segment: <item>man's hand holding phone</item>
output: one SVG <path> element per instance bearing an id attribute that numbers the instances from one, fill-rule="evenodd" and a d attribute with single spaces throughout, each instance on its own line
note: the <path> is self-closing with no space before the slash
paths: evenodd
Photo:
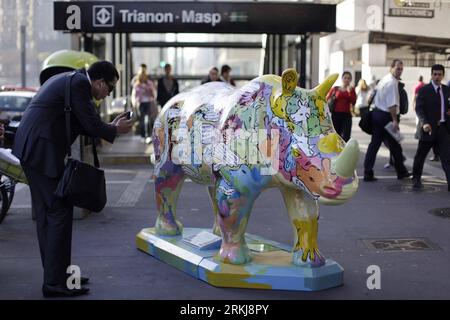
<path id="1" fill-rule="evenodd" d="M 110 123 L 115 125 L 117 130 L 118 135 L 119 134 L 123 134 L 129 132 L 131 129 L 134 121 L 133 120 L 133 112 L 131 111 L 125 111 L 127 112 L 123 112 L 116 117 L 116 118 Z"/>

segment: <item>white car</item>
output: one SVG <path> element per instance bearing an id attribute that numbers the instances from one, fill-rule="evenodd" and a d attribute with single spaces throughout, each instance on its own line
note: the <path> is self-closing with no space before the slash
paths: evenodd
<path id="1" fill-rule="evenodd" d="M 23 113 L 33 97 L 36 93 L 35 91 L 16 90 L 12 91 L 8 91 L 0 92 L 0 120 L 5 121 L 20 121 Z"/>

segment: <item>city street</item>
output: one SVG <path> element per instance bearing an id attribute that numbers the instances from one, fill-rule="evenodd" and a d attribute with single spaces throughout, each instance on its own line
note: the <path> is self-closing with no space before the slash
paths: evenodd
<path id="1" fill-rule="evenodd" d="M 429 210 L 437 208 L 450 208 L 450 197 L 440 163 L 427 161 L 424 170 L 425 191 L 413 193 L 410 179 L 397 181 L 394 169 L 383 169 L 388 157 L 388 151 L 384 146 L 379 150 L 375 170 L 376 182 L 362 182 L 362 164 L 370 136 L 363 134 L 357 125 L 358 118 L 354 118 L 352 136 L 360 142 L 361 154 L 357 170 L 360 180 L 359 190 L 352 200 L 341 206 L 332 207 L 320 206 L 319 247 L 324 255 L 337 261 L 344 269 L 344 286 L 320 292 L 300 292 L 218 288 L 196 279 L 136 249 L 135 236 L 142 228 L 153 227 L 156 217 L 154 194 L 154 183 L 150 180 L 152 167 L 144 164 L 106 164 L 108 203 L 104 210 L 74 221 L 73 230 L 72 263 L 80 266 L 82 273 L 90 277 L 90 294 L 75 299 L 299 299 L 450 299 L 450 214 L 445 218 L 431 214 Z M 42 272 L 35 225 L 31 217 L 31 204 L 29 188 L 18 184 L 12 208 L 0 227 L 0 299 L 41 299 Z M 279 242 L 291 244 L 293 240 L 292 231 L 280 192 L 276 189 L 269 189 L 256 201 L 247 231 Z M 185 227 L 210 227 L 213 223 L 212 209 L 204 186 L 187 181 L 182 190 L 178 205 L 178 217 Z M 403 145 L 407 169 L 411 169 L 417 142 L 413 137 L 414 118 L 401 120 L 401 130 L 406 136 Z M 381 274 L 381 288 L 370 290 L 367 286 L 367 268 L 372 265 L 380 266 Z M 409 241 L 385 241 L 390 239 L 414 239 Z"/>

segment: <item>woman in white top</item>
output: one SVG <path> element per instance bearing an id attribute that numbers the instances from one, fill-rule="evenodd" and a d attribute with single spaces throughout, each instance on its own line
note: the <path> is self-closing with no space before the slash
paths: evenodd
<path id="1" fill-rule="evenodd" d="M 356 91 L 357 96 L 356 105 L 355 111 L 361 116 L 362 116 L 369 111 L 369 103 L 368 103 L 370 95 L 369 87 L 364 79 L 360 79 L 357 86 Z"/>

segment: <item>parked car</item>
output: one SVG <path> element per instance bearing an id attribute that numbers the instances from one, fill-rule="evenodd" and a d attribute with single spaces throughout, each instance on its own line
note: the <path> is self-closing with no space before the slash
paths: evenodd
<path id="1" fill-rule="evenodd" d="M 15 89 L 0 92 L 0 123 L 3 123 L 5 130 L 3 144 L 3 148 L 10 148 L 14 141 L 14 137 L 23 114 L 26 108 L 35 94 L 36 94 L 36 90 L 31 90 Z"/>
<path id="2" fill-rule="evenodd" d="M 33 97 L 36 93 L 36 91 L 15 90 L 13 91 L 6 91 L 0 92 L 0 119 L 4 121 L 4 120 L 15 121 L 20 121 L 23 113 Z"/>
<path id="3" fill-rule="evenodd" d="M 37 92 L 38 90 L 38 88 L 34 87 L 24 87 L 12 85 L 3 85 L 1 86 L 0 87 L 0 92 L 5 91 L 28 91 Z"/>

